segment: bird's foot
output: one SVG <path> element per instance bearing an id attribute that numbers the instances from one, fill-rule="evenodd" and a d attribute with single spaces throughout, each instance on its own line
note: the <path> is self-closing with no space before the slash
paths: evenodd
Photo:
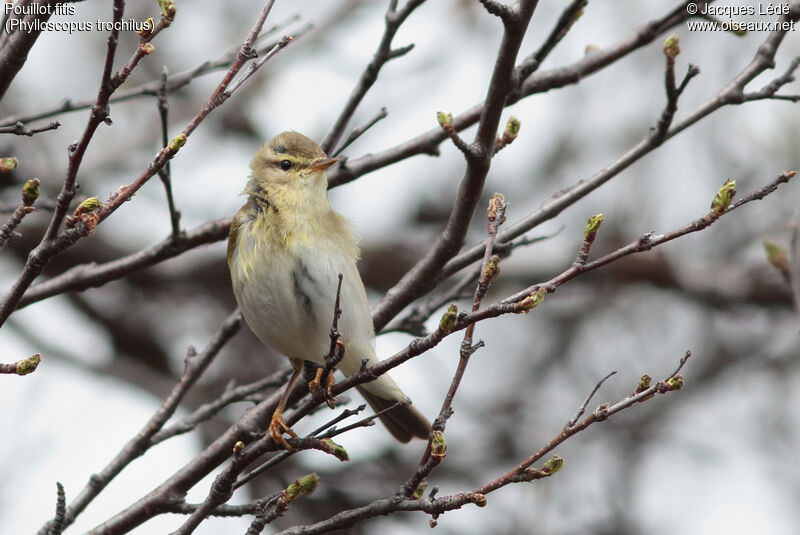
<path id="1" fill-rule="evenodd" d="M 318 368 L 314 379 L 308 383 L 309 389 L 312 395 L 316 399 L 323 399 L 331 409 L 335 408 L 335 401 L 332 392 L 332 386 L 336 383 L 332 372 L 328 373 L 326 378 L 324 388 L 322 385 L 323 368 Z"/>
<path id="2" fill-rule="evenodd" d="M 286 423 L 283 417 L 283 410 L 275 410 L 271 419 L 269 427 L 269 435 L 274 442 L 281 445 L 288 451 L 293 451 L 292 447 L 286 440 L 283 435 L 285 433 L 294 438 L 298 438 L 296 434 Z"/>

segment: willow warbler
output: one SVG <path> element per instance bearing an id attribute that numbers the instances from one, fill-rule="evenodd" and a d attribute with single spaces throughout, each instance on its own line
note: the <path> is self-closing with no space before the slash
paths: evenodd
<path id="1" fill-rule="evenodd" d="M 329 158 L 315 142 L 296 132 L 284 132 L 272 139 L 257 152 L 250 165 L 251 175 L 244 192 L 249 198 L 234 217 L 229 236 L 227 255 L 234 293 L 245 321 L 261 342 L 289 358 L 294 371 L 270 425 L 271 437 L 290 449 L 282 433 L 296 436 L 282 419 L 286 399 L 306 360 L 322 365 L 330 348 L 330 333 L 340 273 L 343 277 L 340 298 L 341 316 L 337 325 L 346 351 L 337 368 L 347 376 L 358 372 L 365 358 L 371 365 L 378 361 L 374 348 L 374 330 L 365 289 L 356 266 L 359 250 L 345 219 L 333 210 L 328 201 L 326 170 L 338 160 Z M 427 438 L 430 428 L 428 420 L 410 403 L 397 405 L 408 399 L 391 378 L 386 374 L 357 388 L 376 412 L 396 406 L 379 416 L 394 438 L 407 443 L 412 437 Z"/>

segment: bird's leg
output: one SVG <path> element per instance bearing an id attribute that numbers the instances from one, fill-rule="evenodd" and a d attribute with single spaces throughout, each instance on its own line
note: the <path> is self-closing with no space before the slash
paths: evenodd
<path id="1" fill-rule="evenodd" d="M 332 391 L 335 380 L 333 376 L 333 371 L 335 367 L 343 359 L 345 351 L 345 344 L 341 341 L 337 326 L 338 314 L 340 314 L 339 305 L 339 293 L 341 289 L 342 277 L 340 273 L 339 280 L 339 287 L 337 290 L 337 296 L 333 326 L 331 329 L 331 347 L 329 353 L 324 359 L 325 363 L 323 367 L 317 368 L 315 377 L 309 383 L 309 389 L 315 399 L 323 399 L 331 409 L 335 408 L 335 402 Z M 321 386 L 324 381 L 325 387 Z"/>
<path id="2" fill-rule="evenodd" d="M 275 411 L 272 416 L 269 427 L 269 434 L 271 438 L 276 444 L 280 444 L 288 451 L 292 451 L 292 447 L 285 439 L 283 435 L 285 432 L 294 438 L 298 438 L 296 434 L 286 423 L 283 417 L 283 412 L 288 401 L 289 396 L 294 385 L 302 370 L 302 361 L 292 361 L 293 372 L 287 384 L 284 392 Z"/>
<path id="3" fill-rule="evenodd" d="M 322 386 L 323 378 L 325 371 L 324 367 L 317 368 L 315 377 L 308 384 L 310 390 L 315 399 L 319 399 L 320 397 L 325 400 L 325 401 L 331 409 L 335 408 L 335 401 L 332 392 L 332 387 L 335 383 L 332 371 L 327 373 L 324 381 L 325 383 L 325 387 Z"/>

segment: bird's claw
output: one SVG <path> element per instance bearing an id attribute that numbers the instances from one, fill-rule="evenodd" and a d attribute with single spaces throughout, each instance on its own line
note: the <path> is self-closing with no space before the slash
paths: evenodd
<path id="1" fill-rule="evenodd" d="M 318 368 L 314 379 L 308 383 L 309 389 L 315 399 L 323 399 L 331 409 L 335 408 L 335 401 L 332 392 L 332 388 L 335 383 L 335 380 L 332 373 L 328 373 L 326 378 L 324 388 L 322 385 L 322 380 L 323 368 Z"/>
<path id="2" fill-rule="evenodd" d="M 269 433 L 270 437 L 276 444 L 280 444 L 288 451 L 293 451 L 292 447 L 286 440 L 283 435 L 285 433 L 294 438 L 298 438 L 296 434 L 286 423 L 283 417 L 283 411 L 279 410 L 275 410 L 271 419 L 269 427 Z"/>

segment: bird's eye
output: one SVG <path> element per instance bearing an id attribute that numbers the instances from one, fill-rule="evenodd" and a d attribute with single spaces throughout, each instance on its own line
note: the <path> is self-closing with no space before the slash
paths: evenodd
<path id="1" fill-rule="evenodd" d="M 289 170 L 292 166 L 292 162 L 289 160 L 284 160 L 280 161 L 280 166 L 282 170 L 286 171 Z"/>

